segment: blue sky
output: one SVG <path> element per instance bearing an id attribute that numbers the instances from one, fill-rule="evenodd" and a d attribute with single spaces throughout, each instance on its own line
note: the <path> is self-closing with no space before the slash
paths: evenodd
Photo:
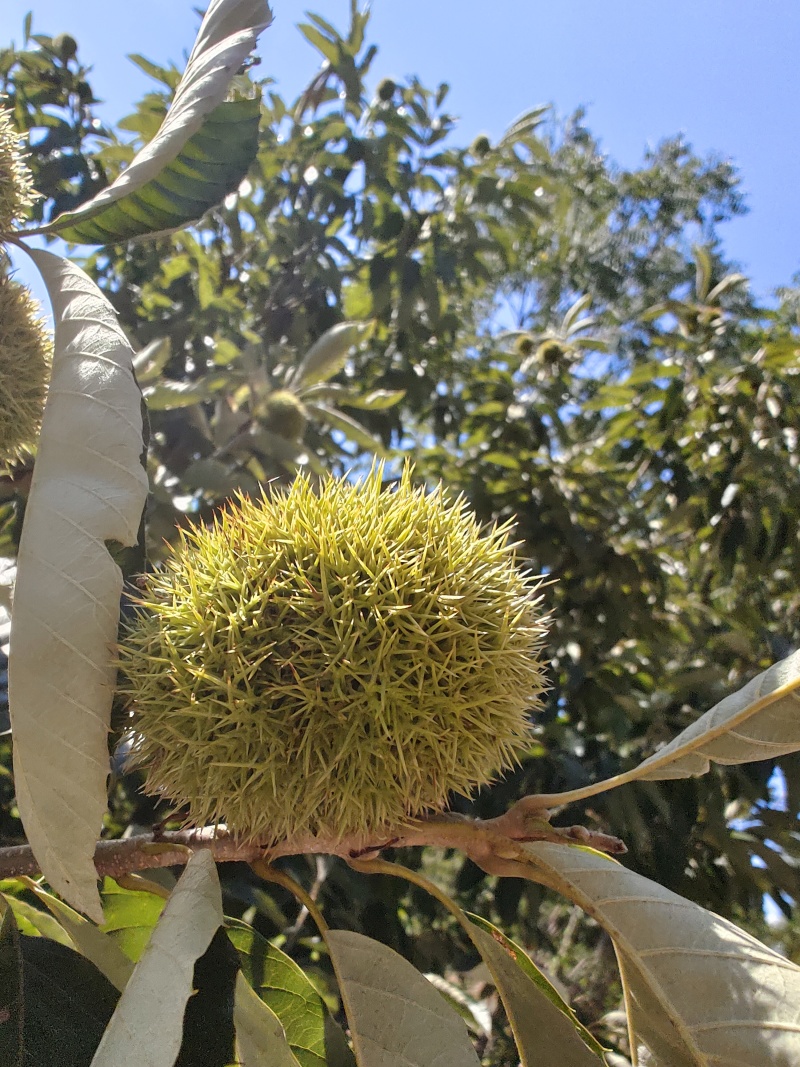
<path id="1" fill-rule="evenodd" d="M 729 254 L 742 265 L 763 297 L 800 271 L 800 168 L 798 102 L 800 98 L 800 3 L 796 0 L 606 0 L 493 0 L 373 0 L 372 38 L 380 47 L 375 76 L 417 73 L 426 85 L 445 80 L 452 84 L 451 109 L 461 117 L 461 139 L 467 144 L 479 131 L 497 136 L 519 113 L 539 103 L 552 102 L 561 114 L 586 104 L 589 125 L 611 157 L 628 167 L 637 164 L 646 145 L 681 130 L 701 153 L 712 151 L 733 159 L 742 173 L 751 214 L 723 230 Z M 1 0 L 0 45 L 21 39 L 22 18 L 32 8 L 35 32 L 70 32 L 78 39 L 84 60 L 94 66 L 93 83 L 107 120 L 119 119 L 152 83 L 123 57 L 136 51 L 158 62 L 181 62 L 193 39 L 197 21 L 193 10 L 202 0 L 29 0 Z M 262 36 L 260 72 L 274 76 L 284 94 L 291 97 L 309 80 L 317 64 L 317 55 L 294 28 L 308 7 L 343 28 L 350 0 L 317 0 L 309 5 L 292 0 L 272 0 L 276 23 Z"/>

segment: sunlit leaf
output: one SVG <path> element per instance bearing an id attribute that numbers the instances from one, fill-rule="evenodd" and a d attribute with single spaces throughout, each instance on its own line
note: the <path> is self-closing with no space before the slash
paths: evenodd
<path id="1" fill-rule="evenodd" d="M 296 368 L 291 378 L 291 385 L 299 391 L 318 382 L 326 381 L 338 372 L 344 366 L 351 349 L 371 331 L 371 325 L 357 322 L 344 322 L 336 325 L 325 332 L 310 348 Z"/>
<path id="2" fill-rule="evenodd" d="M 386 452 L 382 442 L 371 434 L 364 426 L 351 417 L 324 404 L 306 403 L 307 410 L 322 423 L 326 423 L 334 429 L 341 431 L 347 439 L 379 457 L 385 456 Z"/>
<path id="3" fill-rule="evenodd" d="M 67 905 L 39 887 L 31 889 L 49 910 L 54 921 L 58 920 L 79 952 L 94 964 L 101 973 L 120 991 L 124 989 L 133 970 L 133 963 L 122 951 L 113 939 Z"/>
<path id="4" fill-rule="evenodd" d="M 228 936 L 240 954 L 243 974 L 259 996 L 279 1020 L 292 1051 L 301 1067 L 325 1067 L 326 1061 L 325 1025 L 327 1012 L 321 998 L 299 966 L 284 953 L 263 938 L 247 924 L 227 918 Z"/>
<path id="5" fill-rule="evenodd" d="M 148 486 L 141 460 L 143 441 L 141 395 L 131 369 L 132 351 L 107 300 L 80 268 L 46 251 L 31 251 L 51 297 L 56 327 L 52 376 L 19 551 L 9 667 L 9 700 L 14 736 L 14 771 L 18 807 L 28 838 L 43 874 L 62 897 L 97 921 L 103 921 L 92 858 L 106 808 L 106 781 L 109 771 L 108 732 L 116 672 L 112 653 L 117 634 L 122 575 L 104 543 L 136 544 Z"/>
<path id="6" fill-rule="evenodd" d="M 234 1015 L 238 1059 L 243 1067 L 261 1067 L 267 1063 L 272 1067 L 300 1067 L 300 1063 L 293 1054 L 280 1021 L 271 1009 L 258 996 L 250 986 L 242 973 L 239 973 L 236 984 Z"/>
<path id="7" fill-rule="evenodd" d="M 649 1047 L 654 1067 L 740 1067 L 748 1066 L 793 1067 L 800 1061 L 800 968 L 731 923 L 592 850 L 537 843 L 525 847 L 541 881 L 573 900 L 606 929 L 614 943 L 626 985 L 631 1027 L 637 1040 Z"/>
<path id="8" fill-rule="evenodd" d="M 133 359 L 133 368 L 139 385 L 143 386 L 156 380 L 171 357 L 172 351 L 171 343 L 169 338 L 159 338 L 146 345 L 136 353 Z"/>
<path id="9" fill-rule="evenodd" d="M 800 650 L 758 675 L 740 690 L 728 696 L 695 721 L 670 742 L 632 770 L 586 787 L 561 794 L 542 795 L 536 798 L 538 806 L 545 807 L 568 803 L 609 790 L 633 780 L 656 781 L 702 775 L 707 772 L 711 763 L 731 765 L 773 758 L 800 750 Z"/>
<path id="10" fill-rule="evenodd" d="M 182 1043 L 184 1011 L 192 990 L 195 962 L 208 948 L 215 933 L 223 921 L 220 889 L 214 861 L 209 852 L 202 850 L 194 854 L 174 889 L 157 926 L 121 997 L 92 1062 L 92 1067 L 129 1067 L 133 1062 L 140 1067 L 173 1067 Z"/>
<path id="11" fill-rule="evenodd" d="M 53 915 L 45 911 L 40 910 L 19 897 L 4 894 L 3 900 L 12 908 L 19 932 L 31 936 L 43 936 L 69 947 L 73 947 L 73 942 L 69 935 Z"/>
<path id="12" fill-rule="evenodd" d="M 398 404 L 406 394 L 406 390 L 388 390 L 378 389 L 364 395 L 348 396 L 338 402 L 350 408 L 365 410 L 382 410 L 390 408 Z"/>
<path id="13" fill-rule="evenodd" d="M 211 0 L 171 106 L 159 131 L 112 184 L 74 211 L 62 214 L 44 230 L 70 241 L 105 244 L 139 235 L 171 230 L 197 218 L 239 184 L 256 152 L 260 102 L 256 99 L 224 100 L 230 82 L 254 47 L 259 33 L 272 21 L 266 0 Z"/>
<path id="14" fill-rule="evenodd" d="M 207 399 L 209 395 L 209 387 L 207 382 L 180 382 L 163 379 L 155 384 L 144 387 L 143 392 L 149 410 L 155 411 L 170 410 L 193 406 Z"/>
<path id="15" fill-rule="evenodd" d="M 165 902 L 161 896 L 142 890 L 133 890 L 121 887 L 113 879 L 105 878 L 101 892 L 104 914 L 102 930 L 111 937 L 128 959 L 136 963 L 140 959 L 164 908 Z"/>

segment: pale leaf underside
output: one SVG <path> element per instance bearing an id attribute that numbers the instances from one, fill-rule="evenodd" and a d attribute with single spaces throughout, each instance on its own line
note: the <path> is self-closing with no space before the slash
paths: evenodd
<path id="1" fill-rule="evenodd" d="M 725 698 L 700 717 L 670 742 L 632 770 L 603 781 L 563 793 L 542 795 L 532 799 L 532 807 L 545 808 L 567 804 L 602 793 L 635 780 L 664 780 L 702 775 L 708 771 L 711 762 L 728 765 L 771 759 L 800 750 L 800 650 L 758 675 L 741 689 Z"/>
<path id="2" fill-rule="evenodd" d="M 185 1007 L 192 990 L 195 962 L 207 949 L 216 931 L 223 923 L 221 893 L 214 860 L 208 851 L 202 850 L 193 855 L 172 894 L 142 956 L 128 982 L 92 1061 L 91 1067 L 172 1067 L 181 1048 Z"/>
<path id="3" fill-rule="evenodd" d="M 388 947 L 357 933 L 331 930 L 325 937 L 336 972 L 349 1023 L 359 1067 L 479 1067 L 479 1061 L 470 1041 L 465 1024 L 429 982 L 409 963 Z"/>
<path id="4" fill-rule="evenodd" d="M 549 844 L 526 845 L 526 850 L 548 885 L 572 899 L 604 927 L 613 940 L 627 986 L 630 1022 L 636 1040 L 650 1048 L 654 1067 L 795 1067 L 800 1061 L 800 969 L 736 926 L 594 851 Z"/>
<path id="5" fill-rule="evenodd" d="M 735 693 L 725 698 L 692 724 L 670 743 L 639 766 L 640 777 L 650 780 L 693 776 L 705 773 L 711 763 L 736 764 L 777 757 L 800 749 L 800 650 L 772 666 Z"/>
<path id="6" fill-rule="evenodd" d="M 236 983 L 234 1014 L 238 1059 L 242 1067 L 261 1067 L 265 1064 L 275 1067 L 299 1067 L 299 1062 L 292 1052 L 279 1019 L 254 991 L 240 971 Z"/>
<path id="7" fill-rule="evenodd" d="M 512 1027 L 516 1041 L 522 1067 L 598 1067 L 603 1062 L 587 1046 L 580 1037 L 572 1020 L 559 1009 L 534 983 L 506 950 L 486 931 L 473 925 L 470 936 L 490 970 Z"/>
<path id="8" fill-rule="evenodd" d="M 143 437 L 140 393 L 131 369 L 132 352 L 109 303 L 79 267 L 42 250 L 31 253 L 51 296 L 56 326 L 53 370 L 19 552 L 9 668 L 9 698 L 14 738 L 14 770 L 18 807 L 30 843 L 47 881 L 70 903 L 99 921 L 102 917 L 92 857 L 106 807 L 106 781 L 109 770 L 108 729 L 115 678 L 113 650 L 117 634 L 122 575 L 105 546 L 106 540 L 134 546 L 147 493 L 147 479 L 141 464 Z"/>

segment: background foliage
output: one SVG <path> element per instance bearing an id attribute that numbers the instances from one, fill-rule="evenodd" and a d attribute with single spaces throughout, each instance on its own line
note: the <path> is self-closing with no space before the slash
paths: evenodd
<path id="1" fill-rule="evenodd" d="M 580 113 L 562 122 L 540 107 L 515 122 L 500 141 L 459 146 L 457 122 L 447 111 L 447 87 L 377 80 L 379 54 L 368 38 L 368 16 L 354 9 L 346 32 L 313 15 L 300 29 L 320 53 L 322 64 L 296 102 L 267 87 L 258 157 L 243 185 L 191 230 L 146 243 L 126 242 L 85 257 L 85 266 L 114 304 L 134 346 L 152 418 L 150 538 L 155 554 L 186 518 L 208 517 L 235 489 L 296 472 L 358 469 L 366 453 L 413 454 L 418 477 L 463 492 L 484 521 L 514 516 L 532 570 L 552 575 L 551 690 L 528 760 L 469 810 L 497 815 L 523 794 L 573 788 L 632 766 L 732 689 L 798 644 L 798 297 L 788 288 L 775 309 L 759 308 L 721 243 L 720 226 L 744 210 L 737 174 L 724 160 L 698 158 L 680 137 L 665 141 L 630 172 L 608 161 Z M 800 807 L 800 764 L 795 756 L 712 772 L 697 780 L 629 785 L 561 817 L 618 834 L 628 843 L 630 867 L 783 945 L 798 960 L 793 905 L 798 896 L 796 815 Z M 72 39 L 26 33 L 23 47 L 0 50 L 0 76 L 20 130 L 31 132 L 31 160 L 42 221 L 81 203 L 114 177 L 158 127 L 179 75 L 135 56 L 156 86 L 113 131 L 96 120 L 90 76 Z M 497 921 L 563 984 L 584 1021 L 612 1045 L 618 1040 L 612 945 L 591 919 L 537 885 L 510 878 L 496 885 L 467 860 L 423 853 L 402 857 L 453 890 L 460 903 Z M 469 1016 L 488 1063 L 510 1063 L 512 1044 L 501 1023 L 486 1026 L 476 952 L 428 895 L 390 877 L 359 878 L 338 862 L 320 858 L 285 861 L 325 904 L 325 913 L 400 950 L 419 970 L 438 973 Z M 225 872 L 226 912 L 246 916 L 265 937 L 279 935 L 324 986 L 329 972 L 284 891 L 263 891 L 245 866 Z M 119 778 L 109 829 L 113 834 L 162 816 L 135 793 L 136 779 Z M 22 475 L 0 485 L 0 550 L 13 556 L 26 495 Z M 348 320 L 373 323 L 353 360 L 336 345 L 302 361 L 326 330 Z M 19 838 L 9 779 L 0 780 L 4 843 Z M 783 929 L 764 929 L 765 892 L 788 919 Z"/>

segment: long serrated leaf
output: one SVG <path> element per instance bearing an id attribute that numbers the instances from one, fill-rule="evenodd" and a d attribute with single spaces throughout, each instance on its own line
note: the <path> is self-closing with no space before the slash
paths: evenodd
<path id="1" fill-rule="evenodd" d="M 241 179 L 254 155 L 254 134 L 257 130 L 259 101 L 244 99 L 223 103 L 230 81 L 252 50 L 261 31 L 272 21 L 267 0 L 212 0 L 170 108 L 156 136 L 140 152 L 113 183 L 75 211 L 63 214 L 40 232 L 57 233 L 66 240 L 105 244 L 143 234 L 167 231 L 199 217 Z"/>
<path id="2" fill-rule="evenodd" d="M 419 872 L 378 859 L 352 865 L 358 870 L 403 878 L 431 894 L 450 912 L 476 947 L 490 971 L 513 1031 L 522 1067 L 598 1067 L 603 1049 L 580 1022 L 549 981 L 520 948 L 484 919 L 464 912 L 445 892 Z"/>
<path id="3" fill-rule="evenodd" d="M 739 691 L 728 696 L 695 721 L 670 742 L 632 770 L 586 787 L 561 794 L 536 796 L 536 806 L 545 808 L 569 803 L 607 791 L 635 780 L 655 781 L 696 776 L 707 773 L 711 762 L 730 765 L 769 759 L 800 750 L 800 650 L 758 675 Z"/>
<path id="4" fill-rule="evenodd" d="M 113 879 L 105 878 L 101 892 L 104 916 L 103 930 L 129 959 L 136 963 L 140 959 L 164 908 L 164 898 L 148 891 L 128 889 L 118 885 Z"/>
<path id="5" fill-rule="evenodd" d="M 326 1067 L 326 1009 L 321 998 L 299 966 L 279 949 L 269 943 L 245 923 L 232 919 L 226 919 L 228 936 L 240 955 L 243 975 L 280 1022 L 293 1053 L 301 1067 Z"/>
<path id="6" fill-rule="evenodd" d="M 120 991 L 124 989 L 131 975 L 134 965 L 125 955 L 112 938 L 58 899 L 33 884 L 31 889 L 48 909 L 52 917 L 57 920 L 79 952 L 94 964 L 103 975 Z"/>
<path id="7" fill-rule="evenodd" d="M 538 869 L 537 879 L 573 900 L 606 929 L 615 944 L 625 982 L 634 1043 L 643 1042 L 651 1052 L 653 1067 L 742 1067 L 746 1066 L 795 1067 L 800 1060 L 800 968 L 731 923 L 592 850 L 549 844 L 525 845 L 525 851 Z"/>
<path id="8" fill-rule="evenodd" d="M 172 351 L 170 338 L 158 338 L 146 345 L 136 353 L 133 359 L 133 369 L 140 387 L 157 379 L 159 375 L 171 357 Z"/>
<path id="9" fill-rule="evenodd" d="M 501 998 L 514 1034 L 523 1067 L 597 1067 L 602 1064 L 602 1049 L 580 1023 L 552 986 L 522 950 L 477 916 L 471 916 L 473 924 L 469 934 L 489 969 Z"/>
<path id="10" fill-rule="evenodd" d="M 345 437 L 379 458 L 385 457 L 386 451 L 382 442 L 371 434 L 361 423 L 340 411 L 331 408 L 326 405 L 306 402 L 307 411 L 320 422 L 326 423 L 334 429 L 341 431 Z"/>
<path id="11" fill-rule="evenodd" d="M 193 855 L 172 893 L 156 928 L 124 991 L 92 1061 L 91 1067 L 127 1067 L 134 1063 L 139 1067 L 173 1067 L 181 1047 L 185 1007 L 192 992 L 195 962 L 208 948 L 215 933 L 223 923 L 221 893 L 214 860 L 208 851 L 200 850 Z"/>
<path id="12" fill-rule="evenodd" d="M 710 254 L 708 248 L 703 246 L 695 245 L 693 249 L 696 265 L 696 274 L 695 289 L 698 300 L 705 301 L 709 292 L 712 275 L 712 270 L 713 266 Z"/>
<path id="13" fill-rule="evenodd" d="M 12 908 L 20 933 L 30 936 L 43 936 L 72 948 L 74 943 L 68 934 L 53 916 L 47 912 L 41 911 L 20 898 L 4 894 L 3 899 Z"/>
<path id="14" fill-rule="evenodd" d="M 209 209 L 240 185 L 257 153 L 260 110 L 259 98 L 243 98 L 220 104 L 204 121 L 202 128 L 193 135 L 177 156 L 141 187 L 128 192 L 108 204 L 100 204 L 76 221 L 65 213 L 45 229 L 72 243 L 108 245 L 141 236 L 169 233 L 199 219 Z M 82 207 L 71 215 L 81 214 Z"/>
<path id="15" fill-rule="evenodd" d="M 237 975 L 234 1009 L 238 1062 L 244 1067 L 263 1067 L 266 1063 L 271 1067 L 300 1067 L 299 1062 L 292 1052 L 278 1016 L 257 996 L 241 972 Z"/>
<path id="16" fill-rule="evenodd" d="M 521 138 L 533 132 L 542 122 L 550 109 L 549 105 L 538 106 L 522 115 L 507 129 L 498 143 L 498 146 L 512 145 Z"/>
<path id="17" fill-rule="evenodd" d="M 363 395 L 355 394 L 339 399 L 338 403 L 357 410 L 384 410 L 397 405 L 404 397 L 407 390 L 387 390 L 379 389 Z"/>
<path id="18" fill-rule="evenodd" d="M 306 23 L 300 23 L 297 27 L 303 35 L 331 65 L 335 66 L 339 58 L 339 50 L 337 44 L 331 41 L 327 38 L 316 28 Z"/>
<path id="19" fill-rule="evenodd" d="M 183 382 L 164 379 L 150 386 L 144 386 L 143 394 L 149 410 L 153 411 L 172 410 L 193 406 L 209 398 L 209 387 L 205 381 L 195 382 Z"/>
<path id="20" fill-rule="evenodd" d="M 117 635 L 122 574 L 105 545 L 106 541 L 135 546 L 149 483 L 142 465 L 143 435 L 141 395 L 131 370 L 132 351 L 109 303 L 90 279 L 76 265 L 45 251 L 30 251 L 50 294 L 55 321 L 55 346 L 51 381 L 19 551 L 9 664 L 9 699 L 14 739 L 14 772 L 18 807 L 30 843 L 42 871 L 53 888 L 77 909 L 102 922 L 93 856 L 106 807 L 106 780 L 109 772 L 108 733 L 116 670 L 112 653 Z"/>
<path id="21" fill-rule="evenodd" d="M 299 391 L 318 382 L 326 381 L 344 367 L 349 352 L 371 329 L 370 324 L 354 322 L 344 322 L 336 325 L 328 330 L 315 342 L 302 359 L 291 377 L 291 385 Z"/>
<path id="22" fill-rule="evenodd" d="M 584 294 L 575 301 L 570 307 L 565 314 L 562 321 L 562 329 L 568 334 L 573 326 L 578 322 L 578 316 L 591 306 L 592 299 L 591 294 Z M 587 324 L 596 320 L 587 320 Z"/>
<path id="23" fill-rule="evenodd" d="M 739 273 L 730 273 L 723 277 L 719 283 L 707 294 L 706 300 L 708 304 L 714 304 L 727 290 L 736 286 L 748 284 L 748 279 L 746 275 Z"/>
<path id="24" fill-rule="evenodd" d="M 464 1022 L 422 975 L 409 963 L 391 949 L 361 934 L 345 931 L 327 931 L 325 938 L 334 966 L 350 1028 L 358 1067 L 396 1067 L 400 1062 L 406 1067 L 478 1067 L 479 1061 L 470 1041 Z"/>

